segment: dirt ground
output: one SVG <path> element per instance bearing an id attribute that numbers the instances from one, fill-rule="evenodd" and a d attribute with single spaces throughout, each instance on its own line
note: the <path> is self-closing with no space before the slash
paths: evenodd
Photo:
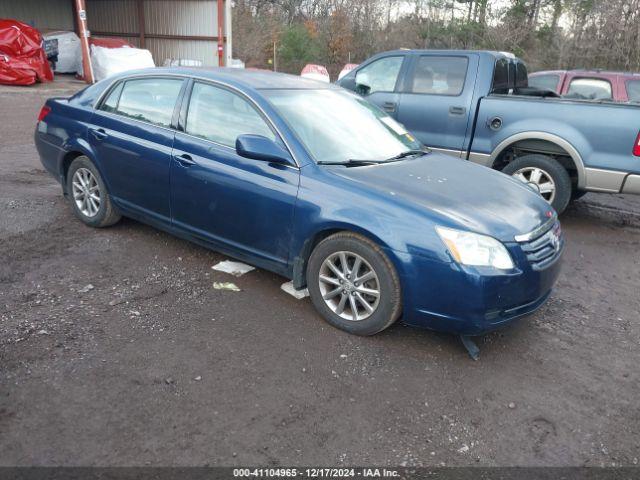
<path id="1" fill-rule="evenodd" d="M 640 456 L 640 293 L 640 197 L 587 195 L 561 217 L 568 241 L 563 272 L 549 303 L 534 315 L 505 330 L 479 339 L 480 361 L 471 361 L 457 338 L 397 325 L 371 339 L 351 336 L 325 324 L 306 299 L 298 301 L 279 290 L 284 279 L 266 271 L 254 271 L 235 280 L 210 268 L 224 257 L 130 220 L 102 231 L 85 227 L 73 217 L 57 183 L 43 171 L 31 138 L 37 113 L 47 95 L 59 95 L 78 86 L 71 83 L 46 88 L 0 89 L 0 409 L 0 465 L 555 465 L 636 465 Z M 242 292 L 214 291 L 213 281 L 236 281 Z"/>

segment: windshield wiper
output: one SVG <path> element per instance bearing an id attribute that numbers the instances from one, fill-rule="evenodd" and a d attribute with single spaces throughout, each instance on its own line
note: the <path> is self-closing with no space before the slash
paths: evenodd
<path id="1" fill-rule="evenodd" d="M 419 155 L 423 155 L 431 152 L 427 150 L 412 149 L 401 153 L 395 156 L 385 159 L 381 160 L 363 159 L 350 159 L 346 161 L 318 161 L 317 164 L 322 165 L 335 165 L 356 166 L 373 165 L 392 162 L 397 161 L 410 156 Z"/>
<path id="2" fill-rule="evenodd" d="M 430 153 L 430 151 L 428 150 L 415 149 L 411 149 L 389 158 L 385 160 L 388 161 L 393 161 L 402 159 L 411 156 L 418 155 L 422 155 Z"/>
<path id="3" fill-rule="evenodd" d="M 354 159 L 350 159 L 346 161 L 318 161 L 317 164 L 322 165 L 337 165 L 354 166 L 373 165 L 387 162 L 384 160 L 368 160 Z"/>

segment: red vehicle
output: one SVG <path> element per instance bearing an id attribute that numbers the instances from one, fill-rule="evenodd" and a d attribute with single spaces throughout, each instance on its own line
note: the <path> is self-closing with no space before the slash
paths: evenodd
<path id="1" fill-rule="evenodd" d="M 640 73 L 633 73 L 596 70 L 557 70 L 555 71 L 541 71 L 532 73 L 528 75 L 529 86 L 541 89 L 551 90 L 567 98 L 572 98 L 598 100 L 609 100 L 617 102 L 625 102 L 640 103 Z"/>

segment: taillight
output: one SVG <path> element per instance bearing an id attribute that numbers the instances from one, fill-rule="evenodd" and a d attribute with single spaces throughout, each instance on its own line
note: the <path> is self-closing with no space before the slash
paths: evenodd
<path id="1" fill-rule="evenodd" d="M 633 155 L 636 156 L 640 156 L 640 133 L 639 133 L 636 139 L 633 150 Z"/>
<path id="2" fill-rule="evenodd" d="M 41 109 L 38 116 L 38 122 L 43 121 L 46 116 L 50 113 L 51 109 L 50 107 L 45 105 Z"/>

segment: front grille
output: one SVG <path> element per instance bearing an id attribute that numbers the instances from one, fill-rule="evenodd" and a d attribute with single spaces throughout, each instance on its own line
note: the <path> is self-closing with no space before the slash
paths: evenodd
<path id="1" fill-rule="evenodd" d="M 560 225 L 557 221 L 548 230 L 537 237 L 520 244 L 522 249 L 525 254 L 527 259 L 534 270 L 543 270 L 552 264 L 560 255 L 564 246 L 564 240 Z"/>

